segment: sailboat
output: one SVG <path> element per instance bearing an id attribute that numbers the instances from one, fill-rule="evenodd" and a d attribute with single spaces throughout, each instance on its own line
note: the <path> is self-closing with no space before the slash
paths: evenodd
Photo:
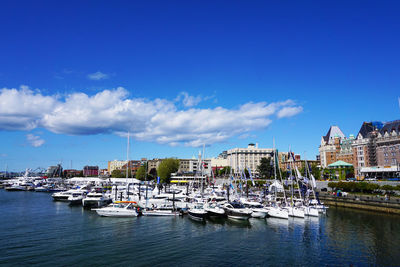
<path id="1" fill-rule="evenodd" d="M 196 171 L 195 181 L 198 173 L 200 172 L 200 176 L 199 181 L 201 181 L 201 200 L 192 205 L 188 210 L 188 214 L 190 218 L 203 221 L 206 219 L 208 213 L 204 208 L 203 202 L 204 182 L 203 168 L 204 168 L 202 161 L 201 152 L 199 152 L 199 162 L 198 166 L 200 166 L 200 170 Z"/>
<path id="2" fill-rule="evenodd" d="M 294 175 L 290 176 L 291 180 L 291 194 L 292 192 L 291 198 L 290 205 L 291 206 L 287 207 L 289 214 L 289 216 L 293 217 L 304 218 L 305 216 L 304 212 L 303 201 L 300 190 L 300 186 L 299 179 L 301 175 L 294 163 L 294 158 L 291 152 L 289 152 L 289 166 L 292 165 L 290 168 L 292 174 L 292 171 L 295 170 Z M 295 178 L 296 182 L 296 183 L 299 189 L 299 200 L 301 201 L 296 201 L 294 198 L 294 186 L 293 181 Z"/>
<path id="3" fill-rule="evenodd" d="M 284 208 L 279 206 L 277 202 L 277 188 L 275 185 L 275 200 L 274 204 L 270 209 L 268 213 L 269 216 L 271 217 L 284 219 L 288 219 L 289 215 L 289 214 L 288 210 Z M 275 183 L 277 183 L 277 177 L 276 170 L 277 164 L 276 160 L 277 152 L 275 148 L 275 140 L 274 143 L 273 153 L 274 161 L 273 159 L 274 167 L 274 173 Z M 283 188 L 284 200 L 286 204 L 286 198 L 285 189 Z M 282 175 L 281 178 L 281 183 L 282 181 Z"/>

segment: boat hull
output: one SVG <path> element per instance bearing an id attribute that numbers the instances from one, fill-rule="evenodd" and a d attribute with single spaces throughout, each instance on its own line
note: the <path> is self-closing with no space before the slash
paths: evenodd
<path id="1" fill-rule="evenodd" d="M 287 219 L 289 218 L 289 214 L 287 210 L 281 209 L 274 209 L 274 208 L 269 210 L 268 215 L 270 217 L 283 219 Z"/>
<path id="2" fill-rule="evenodd" d="M 123 209 L 119 210 L 110 210 L 96 209 L 97 214 L 103 217 L 122 217 L 120 218 L 127 217 L 136 217 L 139 215 L 136 211 L 132 210 L 127 210 Z"/>
<path id="3" fill-rule="evenodd" d="M 205 220 L 207 216 L 207 212 L 199 212 L 191 210 L 188 210 L 188 213 L 189 217 L 195 220 L 201 220 L 201 221 Z"/>
<path id="4" fill-rule="evenodd" d="M 206 210 L 207 212 L 208 217 L 221 218 L 226 217 L 225 212 L 221 213 L 223 212 L 218 212 L 211 210 Z"/>
<path id="5" fill-rule="evenodd" d="M 226 210 L 226 214 L 228 218 L 228 219 L 241 220 L 247 220 L 251 217 L 251 213 L 245 213 L 231 210 L 227 209 L 229 210 Z"/>
<path id="6" fill-rule="evenodd" d="M 162 210 L 146 210 L 148 211 L 144 211 L 141 213 L 145 216 L 179 216 L 179 212 L 174 211 Z"/>
<path id="7" fill-rule="evenodd" d="M 294 207 L 289 207 L 288 210 L 289 216 L 294 217 L 300 218 L 304 218 L 305 216 L 305 214 L 304 209 L 302 209 Z"/>
<path id="8" fill-rule="evenodd" d="M 319 213 L 318 209 L 311 207 L 306 207 L 304 211 L 306 216 L 319 217 Z"/>
<path id="9" fill-rule="evenodd" d="M 110 203 L 112 201 L 110 200 L 89 200 L 85 199 L 82 201 L 82 205 L 86 208 L 97 208 L 102 207 Z"/>

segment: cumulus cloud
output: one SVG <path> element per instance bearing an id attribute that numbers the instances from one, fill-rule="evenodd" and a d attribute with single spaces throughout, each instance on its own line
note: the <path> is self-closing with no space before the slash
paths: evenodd
<path id="1" fill-rule="evenodd" d="M 304 109 L 300 106 L 296 106 L 292 107 L 285 107 L 278 111 L 277 116 L 278 118 L 291 117 L 296 115 L 302 112 L 303 110 Z"/>
<path id="2" fill-rule="evenodd" d="M 293 116 L 303 109 L 290 100 L 272 103 L 262 102 L 250 102 L 231 109 L 222 107 L 208 108 L 192 108 L 196 100 L 187 100 L 187 109 L 179 109 L 175 102 L 163 99 L 156 99 L 130 98 L 128 91 L 121 87 L 110 90 L 104 90 L 92 96 L 82 93 L 72 93 L 61 99 L 55 96 L 45 96 L 38 93 L 34 93 L 28 88 L 24 87 L 19 89 L 1 89 L 0 96 L 0 130 L 29 130 L 41 127 L 60 134 L 83 135 L 99 134 L 103 133 L 120 134 L 130 132 L 132 136 L 139 140 L 171 145 L 200 146 L 204 144 L 211 144 L 225 141 L 234 136 L 244 136 L 256 130 L 264 129 L 272 122 L 271 116 L 276 114 L 278 118 Z M 30 135 L 27 140 L 36 140 L 36 145 L 41 145 L 45 142 L 37 136 Z M 182 102 L 186 95 L 182 94 Z"/>
<path id="3" fill-rule="evenodd" d="M 26 137 L 29 144 L 34 147 L 38 147 L 42 146 L 45 142 L 45 140 L 41 139 L 40 136 L 36 136 L 32 134 L 27 134 Z"/>
<path id="4" fill-rule="evenodd" d="M 93 80 L 99 80 L 108 79 L 109 77 L 109 75 L 101 72 L 100 71 L 96 71 L 98 72 L 92 73 L 87 75 L 88 79 Z"/>
<path id="5" fill-rule="evenodd" d="M 57 96 L 44 96 L 38 92 L 34 93 L 28 86 L 22 86 L 18 89 L 10 89 L 4 88 L 0 89 L 0 130 L 30 130 L 36 128 L 39 124 L 44 114 L 51 112 L 55 108 L 57 101 Z"/>

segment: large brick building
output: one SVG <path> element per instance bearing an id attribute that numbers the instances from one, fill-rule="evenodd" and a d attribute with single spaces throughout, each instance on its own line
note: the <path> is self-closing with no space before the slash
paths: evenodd
<path id="1" fill-rule="evenodd" d="M 361 179 L 372 176 L 380 178 L 396 176 L 400 175 L 400 120 L 385 123 L 379 122 L 364 122 L 355 138 L 351 135 L 347 139 L 338 126 L 332 126 L 326 135 L 321 138 L 321 143 L 319 148 L 320 154 L 321 165 L 324 169 L 330 164 L 340 160 L 344 161 L 353 165 L 355 170 L 355 175 Z"/>
<path id="2" fill-rule="evenodd" d="M 350 135 L 348 139 L 343 133 L 338 126 L 331 126 L 326 135 L 322 136 L 320 145 L 319 149 L 320 155 L 321 167 L 324 168 L 333 163 L 340 160 L 354 165 L 354 156 L 352 146 L 355 139 L 353 135 Z"/>

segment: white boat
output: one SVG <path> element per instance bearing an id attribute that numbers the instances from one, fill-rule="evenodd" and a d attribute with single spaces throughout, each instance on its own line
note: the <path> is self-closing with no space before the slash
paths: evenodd
<path id="1" fill-rule="evenodd" d="M 304 208 L 304 212 L 306 216 L 320 217 L 319 216 L 319 212 L 317 208 L 310 206 L 308 206 Z"/>
<path id="2" fill-rule="evenodd" d="M 105 207 L 96 209 L 91 209 L 96 211 L 98 215 L 106 217 L 137 217 L 139 214 L 139 207 L 138 207 L 136 202 L 132 201 L 118 201 L 116 202 L 111 204 Z"/>
<path id="3" fill-rule="evenodd" d="M 26 187 L 19 184 L 20 183 L 16 183 L 14 184 L 10 185 L 12 186 L 6 186 L 4 189 L 8 191 L 26 191 Z"/>
<path id="4" fill-rule="evenodd" d="M 291 207 L 287 207 L 288 213 L 289 216 L 294 217 L 303 218 L 305 217 L 305 213 L 303 208 L 301 207 L 289 206 Z"/>
<path id="5" fill-rule="evenodd" d="M 289 214 L 288 210 L 283 208 L 277 207 L 271 207 L 268 213 L 269 216 L 274 218 L 287 219 L 288 219 L 289 215 Z"/>
<path id="6" fill-rule="evenodd" d="M 328 207 L 323 204 L 324 203 L 319 203 L 318 200 L 314 199 L 312 200 L 310 200 L 310 207 L 312 207 L 318 210 L 319 213 L 323 213 L 325 214 L 328 208 Z"/>
<path id="7" fill-rule="evenodd" d="M 152 208 L 148 208 L 142 211 L 142 214 L 146 216 L 178 216 L 180 213 L 174 209 L 175 208 L 171 205 L 165 205 L 157 206 L 159 207 L 153 205 L 153 207 Z"/>
<path id="8" fill-rule="evenodd" d="M 188 210 L 188 213 L 189 217 L 195 220 L 199 220 L 204 221 L 206 218 L 208 213 L 207 212 L 203 207 L 203 204 L 201 203 L 196 203 L 195 205 Z"/>
<path id="9" fill-rule="evenodd" d="M 34 189 L 36 193 L 37 192 L 49 192 L 49 187 L 44 185 L 43 186 L 39 186 Z"/>
<path id="10" fill-rule="evenodd" d="M 70 195 L 67 200 L 69 203 L 69 205 L 80 205 L 82 204 L 82 200 L 86 197 L 86 193 L 84 192 L 75 192 Z"/>
<path id="11" fill-rule="evenodd" d="M 216 202 L 209 202 L 204 205 L 204 210 L 207 211 L 209 217 L 225 217 L 225 210 L 219 206 Z"/>
<path id="12" fill-rule="evenodd" d="M 86 197 L 82 201 L 82 205 L 85 207 L 94 207 L 96 208 L 104 206 L 112 202 L 112 201 L 111 197 L 106 196 L 104 193 L 96 192 L 97 191 L 93 191 L 89 193 L 88 193 Z"/>
<path id="13" fill-rule="evenodd" d="M 252 211 L 249 209 L 244 207 L 241 203 L 237 202 L 233 202 L 229 203 L 226 203 L 224 206 L 225 211 L 227 216 L 229 219 L 242 220 L 248 220 L 251 216 Z"/>
<path id="14" fill-rule="evenodd" d="M 248 201 L 242 200 L 243 205 L 247 208 L 249 208 L 252 212 L 251 216 L 254 218 L 265 218 L 269 215 L 268 214 L 270 208 L 268 207 L 264 207 L 261 203 L 252 201 Z"/>
<path id="15" fill-rule="evenodd" d="M 52 196 L 54 201 L 59 201 L 68 202 L 68 199 L 72 194 L 77 193 L 79 194 L 83 192 L 86 192 L 86 190 L 80 189 L 70 189 L 70 190 L 59 192 L 53 193 Z"/>

